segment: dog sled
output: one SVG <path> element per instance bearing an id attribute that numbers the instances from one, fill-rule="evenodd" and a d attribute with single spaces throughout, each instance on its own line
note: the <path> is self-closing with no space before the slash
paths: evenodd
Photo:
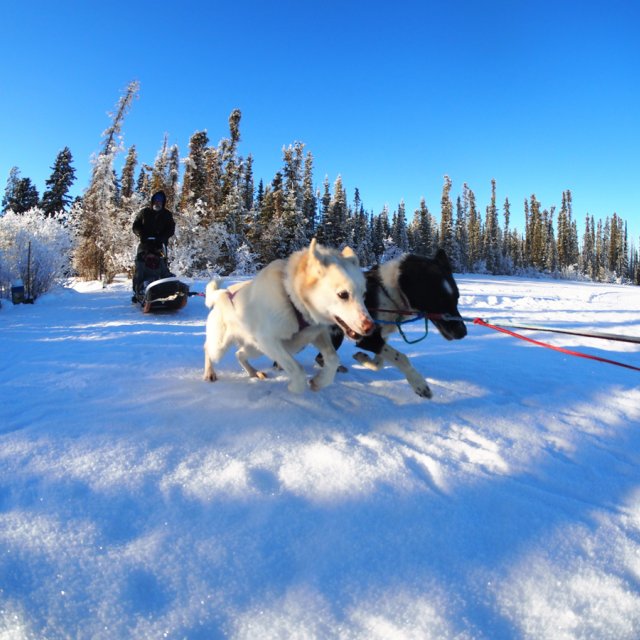
<path id="1" fill-rule="evenodd" d="M 131 301 L 140 304 L 144 313 L 163 311 L 174 311 L 183 308 L 186 304 L 190 294 L 188 285 L 179 280 L 168 268 L 166 257 L 162 250 L 157 249 L 147 251 L 136 258 L 136 272 L 134 276 L 134 294 Z"/>

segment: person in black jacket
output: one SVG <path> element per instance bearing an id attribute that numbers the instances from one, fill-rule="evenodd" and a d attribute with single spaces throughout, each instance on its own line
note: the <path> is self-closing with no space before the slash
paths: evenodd
<path id="1" fill-rule="evenodd" d="M 166 194 L 162 191 L 158 191 L 152 196 L 150 205 L 142 209 L 137 215 L 133 224 L 133 231 L 140 239 L 137 250 L 133 283 L 134 292 L 137 292 L 142 282 L 146 256 L 151 252 L 163 258 L 165 257 L 165 248 L 168 241 L 175 233 L 175 223 L 172 212 L 166 209 Z M 168 268 L 165 269 L 169 275 Z"/>

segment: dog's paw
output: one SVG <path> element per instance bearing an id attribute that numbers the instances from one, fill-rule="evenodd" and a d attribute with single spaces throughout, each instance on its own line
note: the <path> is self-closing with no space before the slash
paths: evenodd
<path id="1" fill-rule="evenodd" d="M 298 394 L 302 394 L 305 390 L 307 385 L 306 382 L 306 378 L 302 377 L 304 378 L 290 380 L 291 381 L 288 386 L 288 390 L 293 393 Z"/>
<path id="2" fill-rule="evenodd" d="M 328 369 L 324 368 L 309 381 L 310 387 L 313 391 L 317 391 L 329 385 L 334 381 L 335 377 L 335 370 L 333 373 Z"/>
<path id="3" fill-rule="evenodd" d="M 264 380 L 268 378 L 268 377 L 267 373 L 257 370 L 259 371 L 256 371 L 254 376 L 252 377 L 255 377 L 261 380 Z"/>
<path id="4" fill-rule="evenodd" d="M 363 352 L 356 352 L 353 356 L 354 359 L 363 366 L 371 370 L 376 371 L 380 369 L 380 366 L 367 354 Z"/>
<path id="5" fill-rule="evenodd" d="M 421 397 L 428 399 L 432 399 L 433 393 L 425 381 L 423 384 L 414 386 L 414 392 Z"/>
<path id="6" fill-rule="evenodd" d="M 205 373 L 203 377 L 203 380 L 209 382 L 214 382 L 218 379 L 214 371 L 210 373 Z"/>

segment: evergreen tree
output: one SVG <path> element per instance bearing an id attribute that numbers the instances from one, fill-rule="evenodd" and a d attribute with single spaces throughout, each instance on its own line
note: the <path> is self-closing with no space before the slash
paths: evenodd
<path id="1" fill-rule="evenodd" d="M 310 151 L 305 157 L 302 187 L 302 207 L 303 217 L 305 221 L 306 229 L 306 237 L 310 239 L 315 235 L 317 222 L 317 197 L 314 191 L 313 180 L 313 157 Z"/>
<path id="2" fill-rule="evenodd" d="M 23 178 L 19 181 L 16 193 L 16 200 L 14 208 L 14 213 L 22 213 L 38 207 L 39 203 L 39 196 L 37 188 L 32 182 L 30 178 Z"/>
<path id="3" fill-rule="evenodd" d="M 469 250 L 467 221 L 468 209 L 469 204 L 467 194 L 467 185 L 463 184 L 463 197 L 458 196 L 456 203 L 455 236 L 455 245 L 457 254 L 450 257 L 459 272 L 466 272 L 468 269 L 468 250 Z"/>
<path id="4" fill-rule="evenodd" d="M 546 243 L 545 241 L 546 233 L 546 227 L 544 221 L 540 203 L 536 198 L 535 193 L 530 196 L 529 217 L 529 227 L 527 233 L 528 256 L 533 266 L 540 270 L 545 268 Z"/>
<path id="5" fill-rule="evenodd" d="M 235 108 L 230 115 L 228 121 L 230 134 L 228 139 L 220 142 L 219 149 L 219 154 L 224 170 L 221 188 L 220 201 L 224 201 L 238 183 L 239 173 L 239 160 L 237 156 L 237 149 L 240 138 L 240 131 L 241 111 Z"/>
<path id="6" fill-rule="evenodd" d="M 108 283 L 122 266 L 124 262 L 129 263 L 133 252 L 134 242 L 129 227 L 130 219 L 123 219 L 123 212 L 117 208 L 117 182 L 113 168 L 114 158 L 120 149 L 119 138 L 124 119 L 140 87 L 136 81 L 128 85 L 126 92 L 120 99 L 110 127 L 105 131 L 102 151 L 94 161 L 91 182 L 83 200 L 82 218 L 79 224 L 79 239 L 74 258 L 76 268 L 80 276 L 87 279 L 96 279 L 103 277 Z"/>
<path id="7" fill-rule="evenodd" d="M 141 166 L 136 184 L 136 193 L 142 201 L 148 201 L 151 197 L 151 186 L 150 173 L 152 168 L 145 164 Z"/>
<path id="8" fill-rule="evenodd" d="M 391 232 L 391 236 L 394 243 L 401 253 L 409 251 L 408 235 L 405 204 L 404 201 L 401 201 L 394 216 Z"/>
<path id="9" fill-rule="evenodd" d="M 504 203 L 503 208 L 504 224 L 503 237 L 502 260 L 504 272 L 508 274 L 512 274 L 517 263 L 516 250 L 516 242 L 510 230 L 510 219 L 511 215 L 510 208 L 510 202 L 507 196 Z"/>
<path id="10" fill-rule="evenodd" d="M 132 145 L 129 149 L 126 157 L 121 176 L 121 194 L 123 198 L 130 198 L 133 196 L 135 189 L 135 168 L 137 164 L 137 153 L 135 145 Z"/>
<path id="11" fill-rule="evenodd" d="M 251 154 L 249 154 L 244 164 L 242 175 L 243 176 L 242 189 L 242 195 L 245 209 L 251 212 L 254 208 L 254 189 L 253 166 L 253 158 Z"/>
<path id="12" fill-rule="evenodd" d="M 224 169 L 222 158 L 222 147 L 226 143 L 223 140 L 217 148 L 209 146 L 204 149 L 204 163 L 202 179 L 203 181 L 203 191 L 198 199 L 203 203 L 204 209 L 203 223 L 207 224 L 212 221 L 224 224 L 225 214 L 220 208 L 230 190 L 224 194 L 222 187 Z"/>
<path id="13" fill-rule="evenodd" d="M 433 229 L 433 221 L 424 197 L 422 196 L 419 207 L 414 213 L 414 217 L 411 226 L 413 241 L 412 251 L 420 255 L 427 256 L 431 256 L 434 252 Z"/>
<path id="14" fill-rule="evenodd" d="M 342 247 L 345 243 L 347 237 L 348 223 L 348 209 L 346 193 L 343 186 L 342 177 L 338 175 L 334 184 L 333 194 L 330 206 L 330 214 L 332 237 L 328 245 L 338 248 Z"/>
<path id="15" fill-rule="evenodd" d="M 368 266 L 373 264 L 375 259 L 372 247 L 372 239 L 371 228 L 369 220 L 359 195 L 359 190 L 356 188 L 354 202 L 354 234 L 353 247 L 357 255 L 362 266 Z"/>
<path id="16" fill-rule="evenodd" d="M 496 199 L 496 181 L 492 178 L 491 199 L 490 204 L 486 210 L 485 235 L 485 240 L 484 244 L 486 264 L 487 268 L 490 273 L 497 274 L 500 270 L 501 245 L 500 242 L 500 230 L 498 218 Z"/>
<path id="17" fill-rule="evenodd" d="M 5 189 L 4 195 L 2 201 L 2 214 L 9 210 L 14 210 L 13 208 L 16 202 L 16 194 L 20 177 L 20 170 L 15 166 L 10 170 Z"/>
<path id="18" fill-rule="evenodd" d="M 305 222 L 295 191 L 291 190 L 287 194 L 285 199 L 281 225 L 282 229 L 281 237 L 282 255 L 287 256 L 293 252 L 307 245 L 306 228 Z"/>
<path id="19" fill-rule="evenodd" d="M 319 224 L 317 230 L 317 238 L 320 243 L 325 244 L 330 244 L 330 235 L 329 228 L 331 223 L 329 219 L 330 215 L 331 196 L 328 176 L 325 175 L 323 186 L 323 194 L 320 200 L 321 208 Z"/>
<path id="20" fill-rule="evenodd" d="M 165 186 L 165 194 L 167 198 L 166 206 L 170 211 L 175 212 L 178 201 L 179 180 L 180 168 L 180 157 L 178 145 L 173 145 L 169 151 L 167 171 L 167 176 Z"/>
<path id="21" fill-rule="evenodd" d="M 450 194 L 452 185 L 451 179 L 445 175 L 441 201 L 440 243 L 442 249 L 444 249 L 448 256 L 454 256 L 456 253 L 454 249 L 455 241 L 453 218 L 453 207 Z M 459 265 L 453 265 L 455 269 Z"/>
<path id="22" fill-rule="evenodd" d="M 166 193 L 169 189 L 169 158 L 168 135 L 165 133 L 162 146 L 157 155 L 153 167 L 151 177 L 151 188 L 152 194 L 162 190 Z"/>
<path id="23" fill-rule="evenodd" d="M 544 268 L 551 273 L 556 273 L 558 266 L 558 259 L 557 244 L 555 240 L 555 236 L 553 224 L 553 220 L 555 211 L 555 206 L 552 206 L 549 211 L 544 210 L 543 215 L 543 219 L 544 231 L 543 235 L 544 239 Z"/>
<path id="24" fill-rule="evenodd" d="M 465 204 L 468 200 L 468 205 L 464 204 L 468 209 L 467 219 L 468 221 L 468 266 L 473 272 L 480 268 L 480 262 L 482 258 L 482 226 L 480 216 L 477 210 L 475 195 L 473 191 L 465 185 L 464 194 Z"/>
<path id="25" fill-rule="evenodd" d="M 11 210 L 15 213 L 23 213 L 37 207 L 39 203 L 39 198 L 37 188 L 32 183 L 30 178 L 21 178 L 19 168 L 13 167 L 10 172 L 2 202 L 2 211 L 5 212 Z"/>
<path id="26" fill-rule="evenodd" d="M 585 229 L 583 237 L 581 264 L 581 272 L 588 277 L 593 279 L 596 273 L 595 238 L 595 234 L 593 216 L 590 217 L 587 213 L 585 221 Z"/>
<path id="27" fill-rule="evenodd" d="M 347 200 L 343 185 L 341 176 L 338 176 L 334 183 L 333 194 L 329 194 L 328 179 L 326 177 L 324 186 L 325 190 L 322 200 L 322 214 L 318 236 L 319 241 L 328 246 L 339 248 L 343 245 L 346 239 L 348 230 L 347 220 L 348 216 L 348 211 Z"/>
<path id="28" fill-rule="evenodd" d="M 68 147 L 65 147 L 57 156 L 52 169 L 52 173 L 46 182 L 46 188 L 42 198 L 41 207 L 46 216 L 51 216 L 55 213 L 67 210 L 72 201 L 69 191 L 75 179 L 75 170 L 72 166 L 72 155 Z"/>
<path id="29" fill-rule="evenodd" d="M 209 140 L 206 130 L 194 133 L 191 137 L 189 143 L 189 154 L 185 161 L 185 169 L 182 190 L 179 205 L 179 211 L 185 211 L 190 207 L 194 207 L 199 200 L 208 204 L 206 194 L 208 177 L 211 173 L 211 158 L 207 163 L 207 147 Z M 209 198 L 213 197 L 210 192 Z"/>
<path id="30" fill-rule="evenodd" d="M 384 241 L 385 237 L 383 217 L 387 215 L 386 209 L 380 215 L 372 215 L 370 220 L 371 236 L 371 246 L 374 262 L 379 262 L 384 252 Z"/>

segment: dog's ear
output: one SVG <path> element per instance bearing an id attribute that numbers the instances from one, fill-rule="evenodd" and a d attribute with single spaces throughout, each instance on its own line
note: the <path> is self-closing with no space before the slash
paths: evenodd
<path id="1" fill-rule="evenodd" d="M 313 238 L 310 243 L 308 253 L 308 263 L 311 269 L 316 269 L 316 275 L 321 275 L 323 269 L 326 265 L 326 257 L 321 250 L 321 245 L 317 244 L 316 238 Z"/>
<path id="2" fill-rule="evenodd" d="M 345 246 L 341 253 L 342 257 L 351 262 L 355 265 L 359 267 L 359 262 L 358 258 L 356 254 L 352 248 L 348 246 Z"/>
<path id="3" fill-rule="evenodd" d="M 440 248 L 436 254 L 435 259 L 447 272 L 452 273 L 452 267 L 448 257 L 444 249 Z"/>
<path id="4" fill-rule="evenodd" d="M 317 242 L 315 236 L 311 241 L 309 246 L 308 255 L 309 262 L 313 264 L 320 262 L 321 260 L 317 247 Z"/>

